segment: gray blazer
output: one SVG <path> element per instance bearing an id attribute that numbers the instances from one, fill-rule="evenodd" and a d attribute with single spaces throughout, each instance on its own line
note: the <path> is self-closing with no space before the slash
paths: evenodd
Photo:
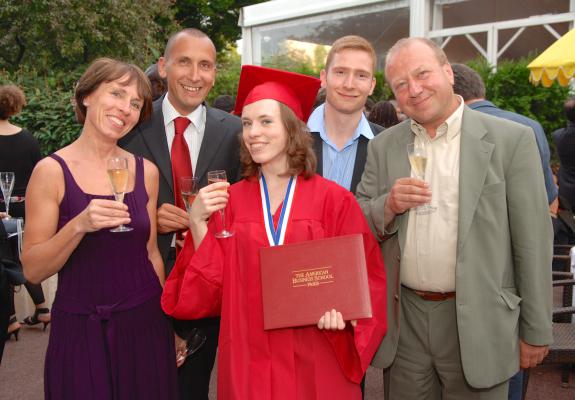
<path id="1" fill-rule="evenodd" d="M 240 177 L 239 156 L 239 142 L 238 135 L 241 131 L 241 123 L 238 117 L 207 106 L 205 131 L 200 150 L 197 164 L 194 168 L 194 176 L 199 177 L 200 187 L 207 185 L 207 172 L 211 170 L 226 170 L 229 181 L 234 184 Z M 138 125 L 119 142 L 121 147 L 133 153 L 144 157 L 155 164 L 160 172 L 158 207 L 165 203 L 174 204 L 174 198 L 171 162 L 166 136 L 162 108 L 162 103 L 164 95 L 153 103 L 153 113 L 151 119 Z M 170 249 L 173 233 L 167 234 L 158 234 L 158 245 L 166 267 L 166 276 L 169 272 L 166 261 Z"/>
<path id="2" fill-rule="evenodd" d="M 551 312 L 552 301 L 551 290 L 552 228 L 537 147 L 530 128 L 512 122 L 480 113 L 465 107 L 462 120 L 460 152 L 459 204 L 456 276 L 456 310 L 462 362 L 465 376 L 470 385 L 477 388 L 487 388 L 510 378 L 519 370 L 519 338 L 533 345 L 544 345 L 552 342 Z M 372 364 L 386 368 L 393 362 L 400 334 L 400 269 L 401 253 L 405 243 L 408 214 L 397 216 L 388 230 L 384 231 L 383 220 L 384 202 L 395 180 L 411 174 L 405 146 L 414 138 L 409 120 L 387 130 L 370 142 L 365 170 L 357 190 L 357 197 L 373 230 L 379 237 L 387 271 L 388 293 L 388 332 Z"/>

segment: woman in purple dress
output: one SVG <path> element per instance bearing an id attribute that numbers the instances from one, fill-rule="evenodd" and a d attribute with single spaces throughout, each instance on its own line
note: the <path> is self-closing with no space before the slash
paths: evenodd
<path id="1" fill-rule="evenodd" d="M 139 122 L 148 118 L 151 112 L 151 87 L 142 71 L 133 65 L 109 59 L 98 59 L 90 66 L 78 82 L 75 91 L 76 115 L 83 128 L 77 140 L 38 163 L 32 174 L 26 194 L 26 230 L 22 260 L 27 280 L 39 282 L 58 272 L 58 288 L 52 311 L 52 323 L 45 367 L 45 399 L 175 399 L 177 390 L 174 339 L 170 324 L 162 312 L 159 303 L 164 277 L 163 263 L 156 242 L 156 204 L 158 189 L 158 170 L 154 165 L 119 148 L 116 143 Z M 128 160 L 128 181 L 124 202 L 115 201 L 107 171 L 108 159 L 122 157 Z M 128 232 L 110 232 L 120 224 L 133 228 Z"/>

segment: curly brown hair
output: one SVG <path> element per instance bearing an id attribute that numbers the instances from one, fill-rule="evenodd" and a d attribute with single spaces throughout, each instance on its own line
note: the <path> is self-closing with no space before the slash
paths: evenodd
<path id="1" fill-rule="evenodd" d="M 85 121 L 87 108 L 83 103 L 85 98 L 97 90 L 102 83 L 115 81 L 127 75 L 129 79 L 121 84 L 128 85 L 135 81 L 137 85 L 138 94 L 144 102 L 140 114 L 139 122 L 147 120 L 151 116 L 152 110 L 152 95 L 150 82 L 142 70 L 135 65 L 116 60 L 109 58 L 99 58 L 92 63 L 84 73 L 76 84 L 74 96 L 75 112 L 77 121 L 82 125 Z"/>
<path id="2" fill-rule="evenodd" d="M 291 109 L 282 103 L 278 102 L 280 110 L 280 116 L 284 127 L 287 133 L 287 138 L 286 151 L 288 158 L 288 169 L 285 175 L 302 175 L 306 180 L 315 174 L 317 163 L 316 157 L 312 147 L 313 140 L 309 131 L 305 123 L 299 119 Z M 260 164 L 254 162 L 242 138 L 242 133 L 239 134 L 240 146 L 240 161 L 242 169 L 242 177 L 250 179 L 258 177 L 259 173 Z"/>
<path id="3" fill-rule="evenodd" d="M 10 84 L 0 86 L 0 120 L 6 120 L 11 117 L 21 112 L 22 108 L 26 105 L 26 101 L 24 93 L 17 85 Z"/>

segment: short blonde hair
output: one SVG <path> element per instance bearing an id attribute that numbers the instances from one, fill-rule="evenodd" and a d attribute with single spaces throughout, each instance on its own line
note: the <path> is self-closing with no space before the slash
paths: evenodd
<path id="1" fill-rule="evenodd" d="M 349 49 L 363 51 L 369 54 L 372 60 L 372 72 L 375 72 L 376 66 L 376 54 L 374 49 L 372 45 L 364 38 L 360 36 L 354 35 L 349 35 L 340 38 L 335 41 L 332 46 L 327 56 L 325 68 L 326 72 L 328 70 L 332 62 L 334 57 L 338 52 Z"/>

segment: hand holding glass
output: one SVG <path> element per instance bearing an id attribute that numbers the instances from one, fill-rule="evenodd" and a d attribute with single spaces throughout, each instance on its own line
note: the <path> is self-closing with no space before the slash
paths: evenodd
<path id="1" fill-rule="evenodd" d="M 128 164 L 128 160 L 123 157 L 116 157 L 114 158 L 110 158 L 107 163 L 107 170 L 114 196 L 116 201 L 123 202 L 125 192 L 127 188 L 129 175 Z M 127 227 L 122 224 L 119 226 L 109 231 L 112 232 L 125 232 L 133 230 L 133 228 Z"/>
<path id="2" fill-rule="evenodd" d="M 185 351 L 178 351 L 177 356 L 177 361 L 179 362 L 192 355 L 198 351 L 203 346 L 207 339 L 206 335 L 202 331 L 197 328 L 193 328 L 191 331 L 184 339 L 186 342 L 186 346 Z"/>
<path id="3" fill-rule="evenodd" d="M 208 184 L 219 182 L 227 182 L 227 178 L 225 170 L 217 170 L 215 171 L 209 171 L 207 176 L 208 180 Z M 220 232 L 216 232 L 215 237 L 220 238 L 225 238 L 233 236 L 234 232 L 229 231 L 226 229 L 225 218 L 225 207 L 219 211 L 220 213 L 222 225 L 222 229 Z"/>
<path id="4" fill-rule="evenodd" d="M 425 145 L 424 143 L 409 143 L 407 147 L 408 151 L 408 156 L 412 171 L 416 178 L 417 177 L 425 182 L 427 161 L 428 157 Z M 424 204 L 416 208 L 416 214 L 421 215 L 426 215 L 431 213 L 435 211 L 437 207 L 434 207 L 429 204 Z"/>
<path id="5" fill-rule="evenodd" d="M 14 186 L 15 178 L 14 172 L 0 172 L 0 188 L 2 192 L 4 200 L 5 206 L 6 216 L 2 219 L 10 219 L 9 211 L 10 197 Z"/>

